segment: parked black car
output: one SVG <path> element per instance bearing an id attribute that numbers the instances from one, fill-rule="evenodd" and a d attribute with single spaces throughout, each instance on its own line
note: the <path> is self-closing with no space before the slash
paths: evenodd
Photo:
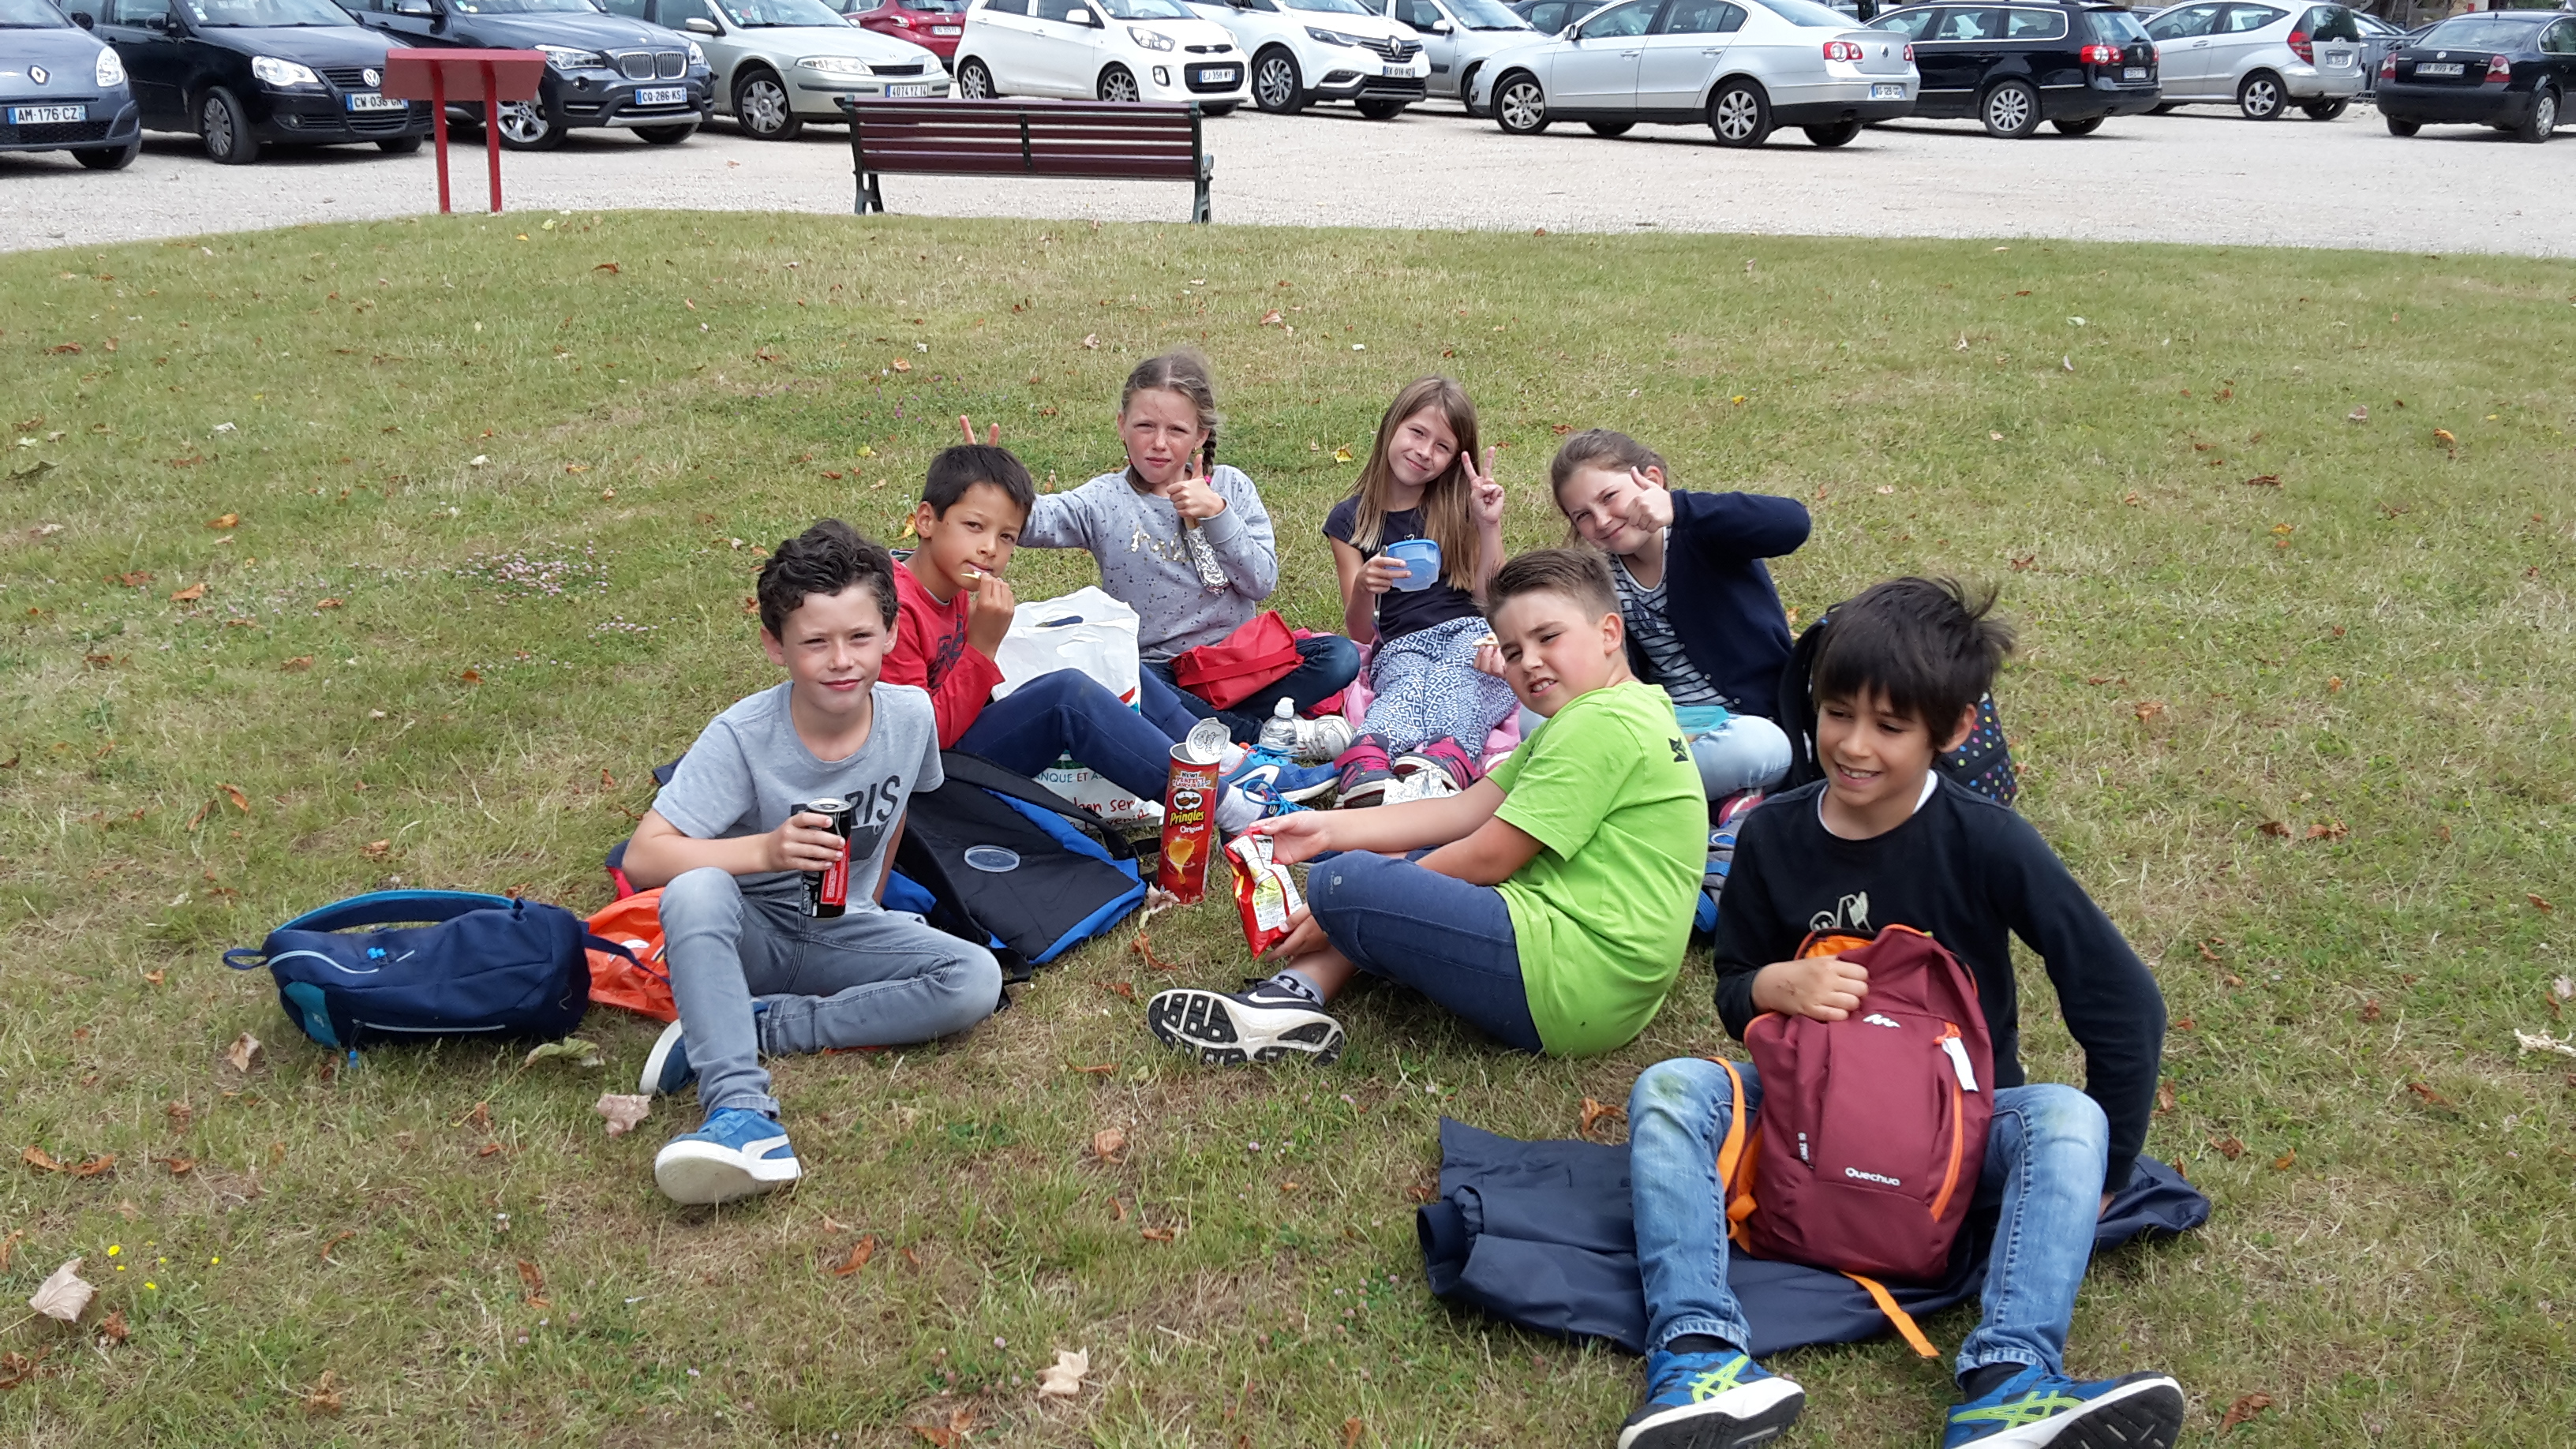
<path id="1" fill-rule="evenodd" d="M 379 88 L 388 45 L 329 0 L 97 0 L 96 32 L 116 50 L 129 74 L 144 129 L 197 134 L 209 159 L 224 164 L 248 164 L 268 145 L 373 143 L 392 153 L 416 152 L 432 124 L 427 106 L 385 98 Z"/>
<path id="2" fill-rule="evenodd" d="M 1543 35 L 1555 35 L 1598 9 L 1609 0 L 1520 0 L 1506 7 Z"/>
<path id="3" fill-rule="evenodd" d="M 574 128 L 629 128 L 645 141 L 668 145 L 686 140 L 713 111 L 713 78 L 700 45 L 682 34 L 647 22 L 606 14 L 591 0 L 351 0 L 367 7 L 360 18 L 395 34 L 403 44 L 540 50 L 549 57 L 537 100 L 501 102 L 498 123 L 502 145 L 517 150 L 551 150 Z M 454 117 L 480 125 L 480 101 L 449 106 Z"/>
<path id="4" fill-rule="evenodd" d="M 45 0 L 0 0 L 0 152 L 70 150 L 82 166 L 96 170 L 116 170 L 132 162 L 139 149 L 139 115 L 120 56 Z"/>
<path id="5" fill-rule="evenodd" d="M 2379 68 L 2375 102 L 2392 134 L 2411 137 L 2426 123 L 2481 123 L 2536 144 L 2547 140 L 2559 122 L 2568 91 L 2576 88 L 2576 15 L 2545 11 L 2492 11 L 2451 17 L 2391 52 Z"/>
<path id="6" fill-rule="evenodd" d="M 2067 135 L 2081 136 L 2098 129 L 2104 119 L 2152 110 L 2160 98 L 2157 51 L 2129 10 L 2115 5 L 2019 0 L 2010 4 L 1935 4 L 1893 9 L 1872 22 L 1872 27 L 1897 32 L 1912 42 L 1921 81 L 1914 117 L 1976 118 L 1996 137 L 2026 138 L 2045 120 Z"/>

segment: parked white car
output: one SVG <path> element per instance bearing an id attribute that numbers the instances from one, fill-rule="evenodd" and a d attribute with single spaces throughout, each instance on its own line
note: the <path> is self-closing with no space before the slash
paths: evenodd
<path id="1" fill-rule="evenodd" d="M 1196 101 L 1207 115 L 1228 115 L 1248 97 L 1247 60 L 1225 28 L 1199 16 L 1184 0 L 977 0 L 967 14 L 954 68 L 960 98 L 1030 95 L 1125 101 Z"/>
<path id="2" fill-rule="evenodd" d="M 2158 47 L 2162 94 L 2158 111 L 2189 103 L 2233 103 L 2249 119 L 2270 121 L 2294 104 L 2315 120 L 2335 120 L 2364 86 L 2363 62 L 2368 50 L 2351 10 L 2340 4 L 2261 4 L 2232 0 L 2204 0 L 2159 11 L 2143 23 L 2148 36 Z"/>
<path id="3" fill-rule="evenodd" d="M 1371 119 L 1390 119 L 1427 94 L 1430 71 L 1426 49 L 1409 28 L 1370 8 L 1363 0 L 1189 0 L 1194 11 L 1225 27 L 1251 59 L 1251 98 L 1261 110 L 1291 115 L 1316 102 L 1350 100 Z"/>
<path id="4" fill-rule="evenodd" d="M 697 36 L 713 73 L 718 108 L 732 115 L 745 136 L 765 140 L 793 140 L 807 121 L 841 122 L 846 119 L 835 103 L 838 96 L 928 97 L 947 93 L 947 78 L 934 57 L 917 45 L 881 36 L 848 23 L 823 0 L 646 0 L 656 23 Z M 615 9 L 629 0 L 612 0 Z"/>
<path id="5" fill-rule="evenodd" d="M 1531 24 L 1496 0 L 1365 0 L 1374 8 L 1408 28 L 1424 46 L 1429 65 L 1428 92 L 1432 98 L 1465 101 L 1475 73 L 1494 53 L 1540 38 Z"/>
<path id="6" fill-rule="evenodd" d="M 1557 120 L 1582 120 L 1601 136 L 1616 137 L 1637 124 L 1707 124 L 1721 146 L 1759 146 L 1777 125 L 1798 125 L 1818 147 L 1839 147 L 1856 137 L 1866 123 L 1906 116 L 1915 105 L 1922 80 L 1904 36 L 1857 27 L 1846 17 L 1812 0 L 1623 0 L 1593 12 L 1564 35 L 1503 52 L 1485 63 L 1469 104 L 1511 134 L 1535 134 Z"/>

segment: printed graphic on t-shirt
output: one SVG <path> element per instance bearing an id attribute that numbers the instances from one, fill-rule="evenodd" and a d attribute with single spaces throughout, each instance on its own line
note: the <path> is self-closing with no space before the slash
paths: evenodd
<path id="1" fill-rule="evenodd" d="M 1869 899 L 1865 891 L 1843 896 L 1833 909 L 1816 912 L 1810 919 L 1809 930 L 1818 933 L 1839 932 L 1857 934 L 1865 939 L 1875 934 L 1869 919 Z"/>
<path id="2" fill-rule="evenodd" d="M 968 634 L 968 621 L 966 609 L 944 610 L 941 616 L 946 631 L 933 641 L 926 665 L 926 684 L 929 689 L 936 691 L 960 661 L 967 646 Z"/>
<path id="3" fill-rule="evenodd" d="M 887 830 L 901 810 L 905 797 L 901 775 L 890 773 L 875 784 L 850 794 L 853 812 L 848 859 L 855 864 L 874 858 Z"/>

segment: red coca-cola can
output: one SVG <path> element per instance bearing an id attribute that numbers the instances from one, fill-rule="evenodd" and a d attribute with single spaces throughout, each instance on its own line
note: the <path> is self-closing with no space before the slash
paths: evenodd
<path id="1" fill-rule="evenodd" d="M 841 838 L 840 857 L 825 871 L 803 873 L 805 914 L 810 917 L 825 918 L 844 916 L 847 906 L 850 864 L 849 845 L 855 814 L 853 802 L 837 797 L 826 797 L 804 803 L 790 813 L 822 815 L 831 822 L 827 827 Z"/>

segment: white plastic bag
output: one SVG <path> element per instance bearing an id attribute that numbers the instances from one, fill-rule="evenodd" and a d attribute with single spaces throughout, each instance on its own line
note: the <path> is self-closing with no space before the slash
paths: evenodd
<path id="1" fill-rule="evenodd" d="M 1138 614 L 1131 608 L 1093 585 L 1059 598 L 1018 604 L 1013 621 L 994 658 L 1005 677 L 991 695 L 1001 700 L 1028 681 L 1056 670 L 1077 669 L 1105 687 L 1131 708 L 1136 704 L 1140 682 Z"/>
<path id="2" fill-rule="evenodd" d="M 1159 824 L 1164 813 L 1160 801 L 1139 798 L 1067 756 L 1060 756 L 1055 765 L 1036 774 L 1035 779 L 1056 793 L 1090 809 L 1112 824 Z"/>

